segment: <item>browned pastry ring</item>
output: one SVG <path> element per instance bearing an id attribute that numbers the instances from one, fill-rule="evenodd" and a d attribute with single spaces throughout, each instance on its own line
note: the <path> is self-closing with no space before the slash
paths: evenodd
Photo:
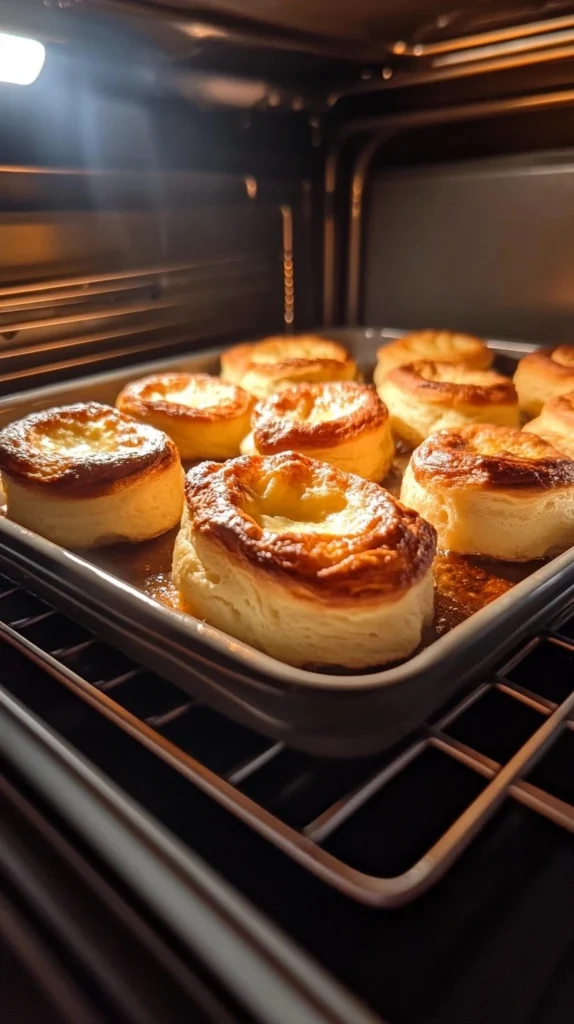
<path id="1" fill-rule="evenodd" d="M 158 374 L 128 383 L 117 397 L 116 405 L 124 413 L 166 432 L 175 441 L 182 459 L 189 460 L 204 458 L 221 459 L 233 457 L 239 454 L 239 444 L 249 429 L 253 397 L 237 385 L 206 374 L 193 374 L 180 372 Z"/>
<path id="2" fill-rule="evenodd" d="M 530 560 L 557 553 L 574 544 L 574 462 L 536 435 L 507 428 L 484 425 L 474 425 L 451 431 L 444 430 L 430 436 L 413 453 L 402 483 L 401 499 L 435 525 L 441 549 L 508 560 Z"/>
<path id="3" fill-rule="evenodd" d="M 285 389 L 256 404 L 252 418 L 252 431 L 241 444 L 241 451 L 245 454 L 271 455 L 291 450 L 328 463 L 346 472 L 353 472 L 367 479 L 379 481 L 387 474 L 392 464 L 394 449 L 388 412 L 372 387 L 351 381 L 312 383 L 304 383 Z"/>
<path id="4" fill-rule="evenodd" d="M 306 382 L 346 380 L 355 379 L 357 372 L 356 365 L 343 346 L 336 342 L 316 335 L 301 335 L 292 337 L 280 336 L 267 338 L 259 342 L 235 345 L 221 355 L 221 372 L 224 379 L 240 385 L 258 398 L 264 398 L 285 386 Z"/>
<path id="5" fill-rule="evenodd" d="M 184 514 L 174 553 L 173 579 L 186 601 L 209 623 L 291 664 L 340 664 L 355 667 L 380 664 L 409 654 L 419 641 L 422 629 L 432 614 L 432 561 L 435 549 L 435 530 L 377 485 L 291 451 L 274 457 L 243 457 L 220 466 L 207 462 L 189 472 L 186 482 Z"/>
<path id="6" fill-rule="evenodd" d="M 419 361 L 389 370 L 378 389 L 379 395 L 388 407 L 394 433 L 414 447 L 430 434 L 438 430 L 456 428 L 475 422 L 515 427 L 519 427 L 519 411 L 517 394 L 511 381 L 495 371 L 471 369 L 467 367 L 443 362 Z"/>
<path id="7" fill-rule="evenodd" d="M 537 418 L 527 423 L 524 430 L 536 434 L 546 440 L 561 452 L 570 458 L 574 458 L 574 390 L 566 394 L 557 396 L 546 402 Z"/>
<path id="8" fill-rule="evenodd" d="M 489 368 L 492 362 L 493 354 L 484 341 L 471 335 L 442 330 L 427 329 L 409 333 L 396 340 L 379 347 L 377 354 L 377 363 L 374 375 L 374 381 L 377 387 L 381 385 L 388 372 L 394 368 L 423 360 L 465 366 L 470 369 L 485 370 Z"/>
<path id="9" fill-rule="evenodd" d="M 531 353 L 520 360 L 514 375 L 514 381 L 518 394 L 521 408 L 528 417 L 534 417 L 539 415 L 544 404 L 550 399 L 574 390 L 574 345 L 561 345 L 552 349 L 541 349 Z"/>
<path id="10" fill-rule="evenodd" d="M 0 432 L 0 468 L 6 493 L 8 517 L 58 543 L 72 547 L 87 547 L 124 540 L 142 540 L 163 533 L 178 523 L 182 504 L 182 469 L 177 450 L 170 438 L 153 428 L 136 422 L 110 407 L 91 402 L 39 411 L 9 425 Z"/>

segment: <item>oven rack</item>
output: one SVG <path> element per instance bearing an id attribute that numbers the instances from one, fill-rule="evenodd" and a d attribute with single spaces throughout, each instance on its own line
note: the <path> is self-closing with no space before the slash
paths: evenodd
<path id="1" fill-rule="evenodd" d="M 28 384 L 43 382 L 51 368 L 58 367 L 78 373 L 82 368 L 124 359 L 131 354 L 169 350 L 186 343 L 188 349 L 196 344 L 199 328 L 215 335 L 227 329 L 221 317 L 219 300 L 222 293 L 235 304 L 240 318 L 245 315 L 245 330 L 261 330 L 260 308 L 267 309 L 270 295 L 276 294 L 280 284 L 279 271 L 263 250 L 246 257 L 229 257 L 203 263 L 173 262 L 124 271 L 118 270 L 36 282 L 25 286 L 0 286 L 0 394 L 9 394 L 26 379 Z"/>
<path id="2" fill-rule="evenodd" d="M 412 901 L 444 873 L 507 797 L 515 800 L 567 830 L 574 833 L 574 603 L 570 603 L 544 630 L 539 630 L 490 674 L 484 674 L 405 743 L 381 755 L 341 761 L 313 757 L 272 741 L 190 699 L 180 689 L 144 669 L 5 576 L 0 576 L 0 635 L 5 651 L 0 663 L 0 683 L 26 704 L 33 695 L 25 668 L 31 664 L 57 681 L 313 873 L 352 898 L 375 906 L 394 906 Z"/>

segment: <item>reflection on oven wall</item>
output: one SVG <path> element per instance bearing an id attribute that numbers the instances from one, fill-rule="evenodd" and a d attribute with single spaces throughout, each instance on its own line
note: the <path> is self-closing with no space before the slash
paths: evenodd
<path id="1" fill-rule="evenodd" d="M 388 172 L 376 171 L 370 183 L 365 221 L 364 323 L 414 327 L 442 325 L 487 336 L 551 342 L 572 340 L 574 329 L 574 248 L 571 240 L 574 229 L 574 150 L 564 150 L 554 153 L 485 160 Z"/>
<path id="2" fill-rule="evenodd" d="M 261 147 L 268 130 L 261 123 L 246 131 L 244 112 L 204 112 L 176 96 L 149 95 L 144 90 L 116 88 L 119 83 L 94 81 L 80 61 L 62 57 L 47 47 L 46 63 L 36 82 L 26 87 L 1 83 L 0 126 L 0 394 L 13 391 L 15 377 L 26 371 L 24 387 L 42 383 L 41 366 L 51 378 L 103 367 L 108 352 L 121 361 L 124 348 L 132 359 L 140 337 L 144 351 L 175 343 L 193 347 L 223 338 L 233 341 L 283 330 L 305 318 L 304 273 L 295 284 L 296 303 L 293 311 L 293 247 L 306 250 L 305 204 L 310 180 L 299 177 L 311 148 L 304 132 L 299 140 L 300 161 L 287 168 L 285 153 L 293 141 L 291 128 L 278 128 L 273 156 L 261 167 Z M 286 247 L 285 211 L 289 213 L 289 251 Z"/>
<path id="3" fill-rule="evenodd" d="M 51 274 L 67 275 L 188 261 L 209 264 L 219 260 L 247 262 L 255 254 L 267 257 L 276 285 L 281 291 L 281 221 L 279 200 L 274 202 L 271 216 L 264 195 L 259 202 L 250 201 L 242 172 L 237 173 L 235 189 L 211 171 L 209 148 L 216 148 L 216 141 L 187 107 L 162 110 L 161 105 L 133 96 L 106 95 L 75 76 L 75 65 L 50 65 L 50 52 L 40 78 L 28 88 L 2 85 L 2 106 L 0 112 L 0 167 L 26 169 L 26 175 L 0 174 L 0 277 L 4 282 Z M 31 174 L 32 168 L 50 169 L 53 176 Z"/>

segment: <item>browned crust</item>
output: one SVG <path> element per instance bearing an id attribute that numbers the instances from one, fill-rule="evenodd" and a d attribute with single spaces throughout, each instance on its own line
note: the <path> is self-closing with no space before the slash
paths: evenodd
<path id="1" fill-rule="evenodd" d="M 193 530 L 212 543 L 222 546 L 235 558 L 259 572 L 297 590 L 299 596 L 327 600 L 360 597 L 364 601 L 398 596 L 422 578 L 431 567 L 436 548 L 436 530 L 412 510 L 408 509 L 381 487 L 294 452 L 269 457 L 247 456 L 232 460 L 222 466 L 216 463 L 204 463 L 191 470 L 186 477 L 185 496 Z M 300 489 L 313 480 L 331 493 L 335 491 L 360 504 L 362 515 L 361 531 L 353 535 L 331 535 L 323 533 L 274 533 L 263 528 L 248 511 L 253 505 L 253 485 L 263 475 Z"/>
<path id="2" fill-rule="evenodd" d="M 235 345 L 221 355 L 222 369 L 235 379 L 239 379 L 249 372 L 254 371 L 270 380 L 277 379 L 300 372 L 332 371 L 335 375 L 342 365 L 349 366 L 354 362 L 343 346 L 336 342 L 317 336 L 304 335 L 290 338 L 283 336 L 271 337 L 258 342 Z M 311 349 L 315 344 L 321 355 L 304 357 L 288 354 L 291 347 L 295 352 L 303 343 Z M 254 354 L 262 355 L 269 354 L 269 361 L 253 358 Z M 286 352 L 282 358 L 276 358 L 278 353 Z"/>
<path id="3" fill-rule="evenodd" d="M 62 496 L 91 498 L 112 493 L 136 482 L 139 477 L 164 470 L 179 460 L 177 449 L 173 442 L 162 432 L 129 418 L 113 408 L 94 402 L 89 402 L 43 410 L 11 423 L 0 432 L 0 471 L 19 484 Z M 59 426 L 113 430 L 117 437 L 117 447 L 112 450 L 94 451 L 82 457 L 67 455 L 64 451 L 50 452 L 38 446 L 41 435 Z"/>
<path id="4" fill-rule="evenodd" d="M 512 381 L 493 371 L 479 371 L 468 368 L 468 374 L 481 372 L 493 382 L 482 385 L 470 383 L 466 384 L 453 382 L 440 377 L 448 377 L 448 373 L 454 368 L 452 363 L 427 361 L 422 360 L 390 370 L 386 380 L 424 403 L 448 404 L 454 407 L 461 406 L 510 405 L 518 403 L 518 396 Z M 457 372 L 461 373 L 464 368 L 457 366 Z"/>
<path id="5" fill-rule="evenodd" d="M 538 418 L 541 424 L 550 429 L 559 433 L 563 432 L 571 435 L 574 443 L 574 391 L 549 399 L 544 405 Z"/>
<path id="6" fill-rule="evenodd" d="M 405 364 L 417 359 L 417 352 L 410 355 L 412 346 L 419 344 L 431 347 L 436 346 L 438 341 L 447 340 L 453 343 L 452 358 L 447 357 L 443 352 L 437 352 L 437 359 L 453 364 L 466 365 L 470 368 L 479 369 L 488 369 L 492 361 L 492 353 L 484 341 L 477 337 L 459 332 L 433 329 L 429 328 L 409 333 L 394 341 L 381 346 L 377 351 L 377 360 L 386 363 L 389 356 L 394 357 L 395 353 L 404 354 Z M 467 344 L 466 355 L 455 347 L 454 343 L 457 338 Z"/>
<path id="7" fill-rule="evenodd" d="M 574 435 L 574 390 L 564 395 L 558 396 L 550 400 L 542 410 L 542 415 L 550 414 L 555 421 L 558 421 L 565 426 L 568 430 L 572 430 Z"/>
<path id="8" fill-rule="evenodd" d="M 335 447 L 367 432 L 373 432 L 381 428 L 388 419 L 388 411 L 373 388 L 354 382 L 303 383 L 283 390 L 258 403 L 253 411 L 252 426 L 256 450 L 263 455 L 270 455 L 291 449 L 299 450 Z M 308 415 L 318 401 L 328 406 L 342 401 L 355 406 L 353 411 L 319 423 L 310 423 L 292 416 L 297 412 L 303 416 Z"/>
<path id="9" fill-rule="evenodd" d="M 121 412 L 132 417 L 145 420 L 159 414 L 173 420 L 205 424 L 231 420 L 248 415 L 254 401 L 253 397 L 238 386 L 207 374 L 171 373 L 162 373 L 128 383 L 116 398 L 116 405 Z M 166 399 L 160 399 L 151 397 L 158 392 L 168 394 L 172 391 L 179 391 L 193 385 L 199 390 L 208 390 L 215 382 L 227 391 L 227 396 L 210 406 L 198 408 Z"/>
<path id="10" fill-rule="evenodd" d="M 422 484 L 439 482 L 441 486 L 490 489 L 499 491 L 542 492 L 552 489 L 574 486 L 574 463 L 536 435 L 510 428 L 487 425 L 474 425 L 454 430 L 442 430 L 428 437 L 413 453 L 410 464 L 415 479 Z"/>
<path id="11" fill-rule="evenodd" d="M 562 381 L 571 379 L 574 387 L 574 345 L 562 345 L 551 349 L 540 349 L 525 356 L 519 361 L 516 373 L 519 379 L 526 372 L 534 376 L 541 375 L 543 379 L 548 380 Z"/>

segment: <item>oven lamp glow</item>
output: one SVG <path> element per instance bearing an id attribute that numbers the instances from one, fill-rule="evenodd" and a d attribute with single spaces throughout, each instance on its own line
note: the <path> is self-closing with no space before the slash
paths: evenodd
<path id="1" fill-rule="evenodd" d="M 0 82 L 22 85 L 32 84 L 38 77 L 43 67 L 45 59 L 45 48 L 43 44 L 36 40 L 0 32 Z"/>

